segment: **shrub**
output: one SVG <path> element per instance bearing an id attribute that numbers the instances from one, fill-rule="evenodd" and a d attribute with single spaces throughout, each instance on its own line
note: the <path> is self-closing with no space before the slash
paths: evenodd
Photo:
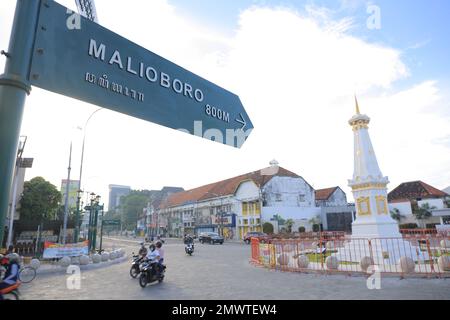
<path id="1" fill-rule="evenodd" d="M 305 227 L 302 226 L 298 228 L 298 232 L 301 233 L 305 233 L 306 231 Z"/>
<path id="2" fill-rule="evenodd" d="M 400 225 L 400 229 L 418 229 L 418 225 L 414 223 L 407 223 L 409 224 L 404 224 Z"/>
<path id="3" fill-rule="evenodd" d="M 274 228 L 272 224 L 267 222 L 265 224 L 264 222 L 263 228 L 263 232 L 267 234 L 273 234 L 274 232 Z"/>
<path id="4" fill-rule="evenodd" d="M 318 224 L 314 224 L 313 227 L 313 232 L 320 232 L 320 225 Z"/>

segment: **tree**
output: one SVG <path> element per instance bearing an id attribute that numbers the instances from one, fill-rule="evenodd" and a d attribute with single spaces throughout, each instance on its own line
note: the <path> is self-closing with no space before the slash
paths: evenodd
<path id="1" fill-rule="evenodd" d="M 292 233 L 292 228 L 295 223 L 293 219 L 288 219 L 285 221 L 285 225 L 288 233 Z"/>
<path id="2" fill-rule="evenodd" d="M 277 215 L 274 215 L 272 219 L 273 221 L 277 221 L 279 226 L 284 225 L 285 225 L 285 222 L 286 220 L 282 218 L 279 214 L 275 214 Z"/>
<path id="3" fill-rule="evenodd" d="M 308 221 L 312 226 L 313 228 L 313 232 L 317 232 L 321 231 L 321 226 L 322 220 L 320 215 L 318 215 L 312 218 Z"/>
<path id="4" fill-rule="evenodd" d="M 416 206 L 413 210 L 413 214 L 418 221 L 422 224 L 422 228 L 424 228 L 425 227 L 424 220 L 432 216 L 432 210 L 436 209 L 436 207 L 432 206 L 429 205 L 429 203 L 425 203 L 420 206 L 421 207 Z"/>
<path id="5" fill-rule="evenodd" d="M 20 210 L 20 220 L 43 221 L 55 220 L 57 216 L 59 204 L 60 204 L 62 196 L 55 186 L 41 177 L 36 177 L 29 181 L 25 182 L 22 196 L 20 202 L 21 207 Z"/>
<path id="6" fill-rule="evenodd" d="M 122 212 L 122 223 L 124 228 L 131 229 L 135 229 L 137 226 L 137 222 L 139 218 L 142 214 L 144 209 L 147 205 L 149 200 L 149 196 L 148 191 L 139 191 L 133 190 L 128 195 L 121 197 L 121 203 L 120 208 Z"/>
<path id="7" fill-rule="evenodd" d="M 399 209 L 398 208 L 394 208 L 394 209 L 390 211 L 391 216 L 393 219 L 398 221 L 399 223 L 404 217 L 405 219 L 405 216 L 401 214 Z"/>
<path id="8" fill-rule="evenodd" d="M 272 224 L 268 222 L 267 222 L 263 224 L 263 232 L 267 234 L 273 234 L 274 232 L 274 228 Z"/>

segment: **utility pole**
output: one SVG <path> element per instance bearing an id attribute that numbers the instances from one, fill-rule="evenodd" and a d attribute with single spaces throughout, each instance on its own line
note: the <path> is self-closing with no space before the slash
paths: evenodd
<path id="1" fill-rule="evenodd" d="M 29 77 L 33 52 L 34 38 L 38 23 L 38 17 L 40 4 L 40 0 L 17 0 L 16 8 L 9 46 L 8 52 L 1 51 L 1 54 L 6 57 L 6 61 L 4 74 L 0 76 L 0 181 L 0 244 L 3 243 L 4 231 L 4 225 L 9 203 L 9 199 L 11 188 L 21 125 L 26 97 L 31 91 L 30 81 Z"/>
<path id="2" fill-rule="evenodd" d="M 70 181 L 71 164 L 72 150 L 72 143 L 71 141 L 70 148 L 69 160 L 68 173 L 68 177 L 66 182 L 66 186 L 65 205 L 64 221 L 63 232 L 63 242 L 64 246 L 66 244 L 67 230 L 67 223 L 69 212 L 69 201 Z"/>

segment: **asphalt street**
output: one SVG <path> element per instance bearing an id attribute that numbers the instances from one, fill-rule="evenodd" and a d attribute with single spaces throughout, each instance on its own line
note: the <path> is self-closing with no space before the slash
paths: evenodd
<path id="1" fill-rule="evenodd" d="M 381 290 L 368 290 L 367 279 L 362 277 L 350 277 L 342 275 L 328 275 L 285 273 L 253 266 L 249 263 L 250 246 L 239 243 L 227 243 L 223 245 L 195 244 L 195 251 L 193 256 L 186 255 L 181 240 L 168 240 L 164 246 L 167 268 L 166 277 L 163 283 L 150 285 L 144 289 L 140 287 L 137 279 L 132 279 L 129 275 L 131 253 L 139 248 L 139 240 L 108 239 L 103 241 L 106 247 L 124 248 L 130 258 L 127 262 L 111 265 L 104 268 L 82 271 L 80 289 L 69 289 L 67 283 L 71 276 L 63 273 L 40 275 L 31 283 L 22 285 L 21 289 L 22 299 L 29 300 L 75 300 L 79 299 L 88 300 L 96 299 L 103 300 L 258 300 L 285 300 L 336 299 L 384 299 L 393 300 L 416 299 L 450 299 L 450 280 L 434 279 L 415 279 L 381 278 Z"/>

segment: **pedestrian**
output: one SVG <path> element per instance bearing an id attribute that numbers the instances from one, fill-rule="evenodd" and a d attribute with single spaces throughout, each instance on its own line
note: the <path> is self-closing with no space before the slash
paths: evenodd
<path id="1" fill-rule="evenodd" d="M 13 245 L 12 244 L 10 245 L 9 246 L 6 253 L 7 255 L 10 254 L 15 253 L 15 250 Z"/>

